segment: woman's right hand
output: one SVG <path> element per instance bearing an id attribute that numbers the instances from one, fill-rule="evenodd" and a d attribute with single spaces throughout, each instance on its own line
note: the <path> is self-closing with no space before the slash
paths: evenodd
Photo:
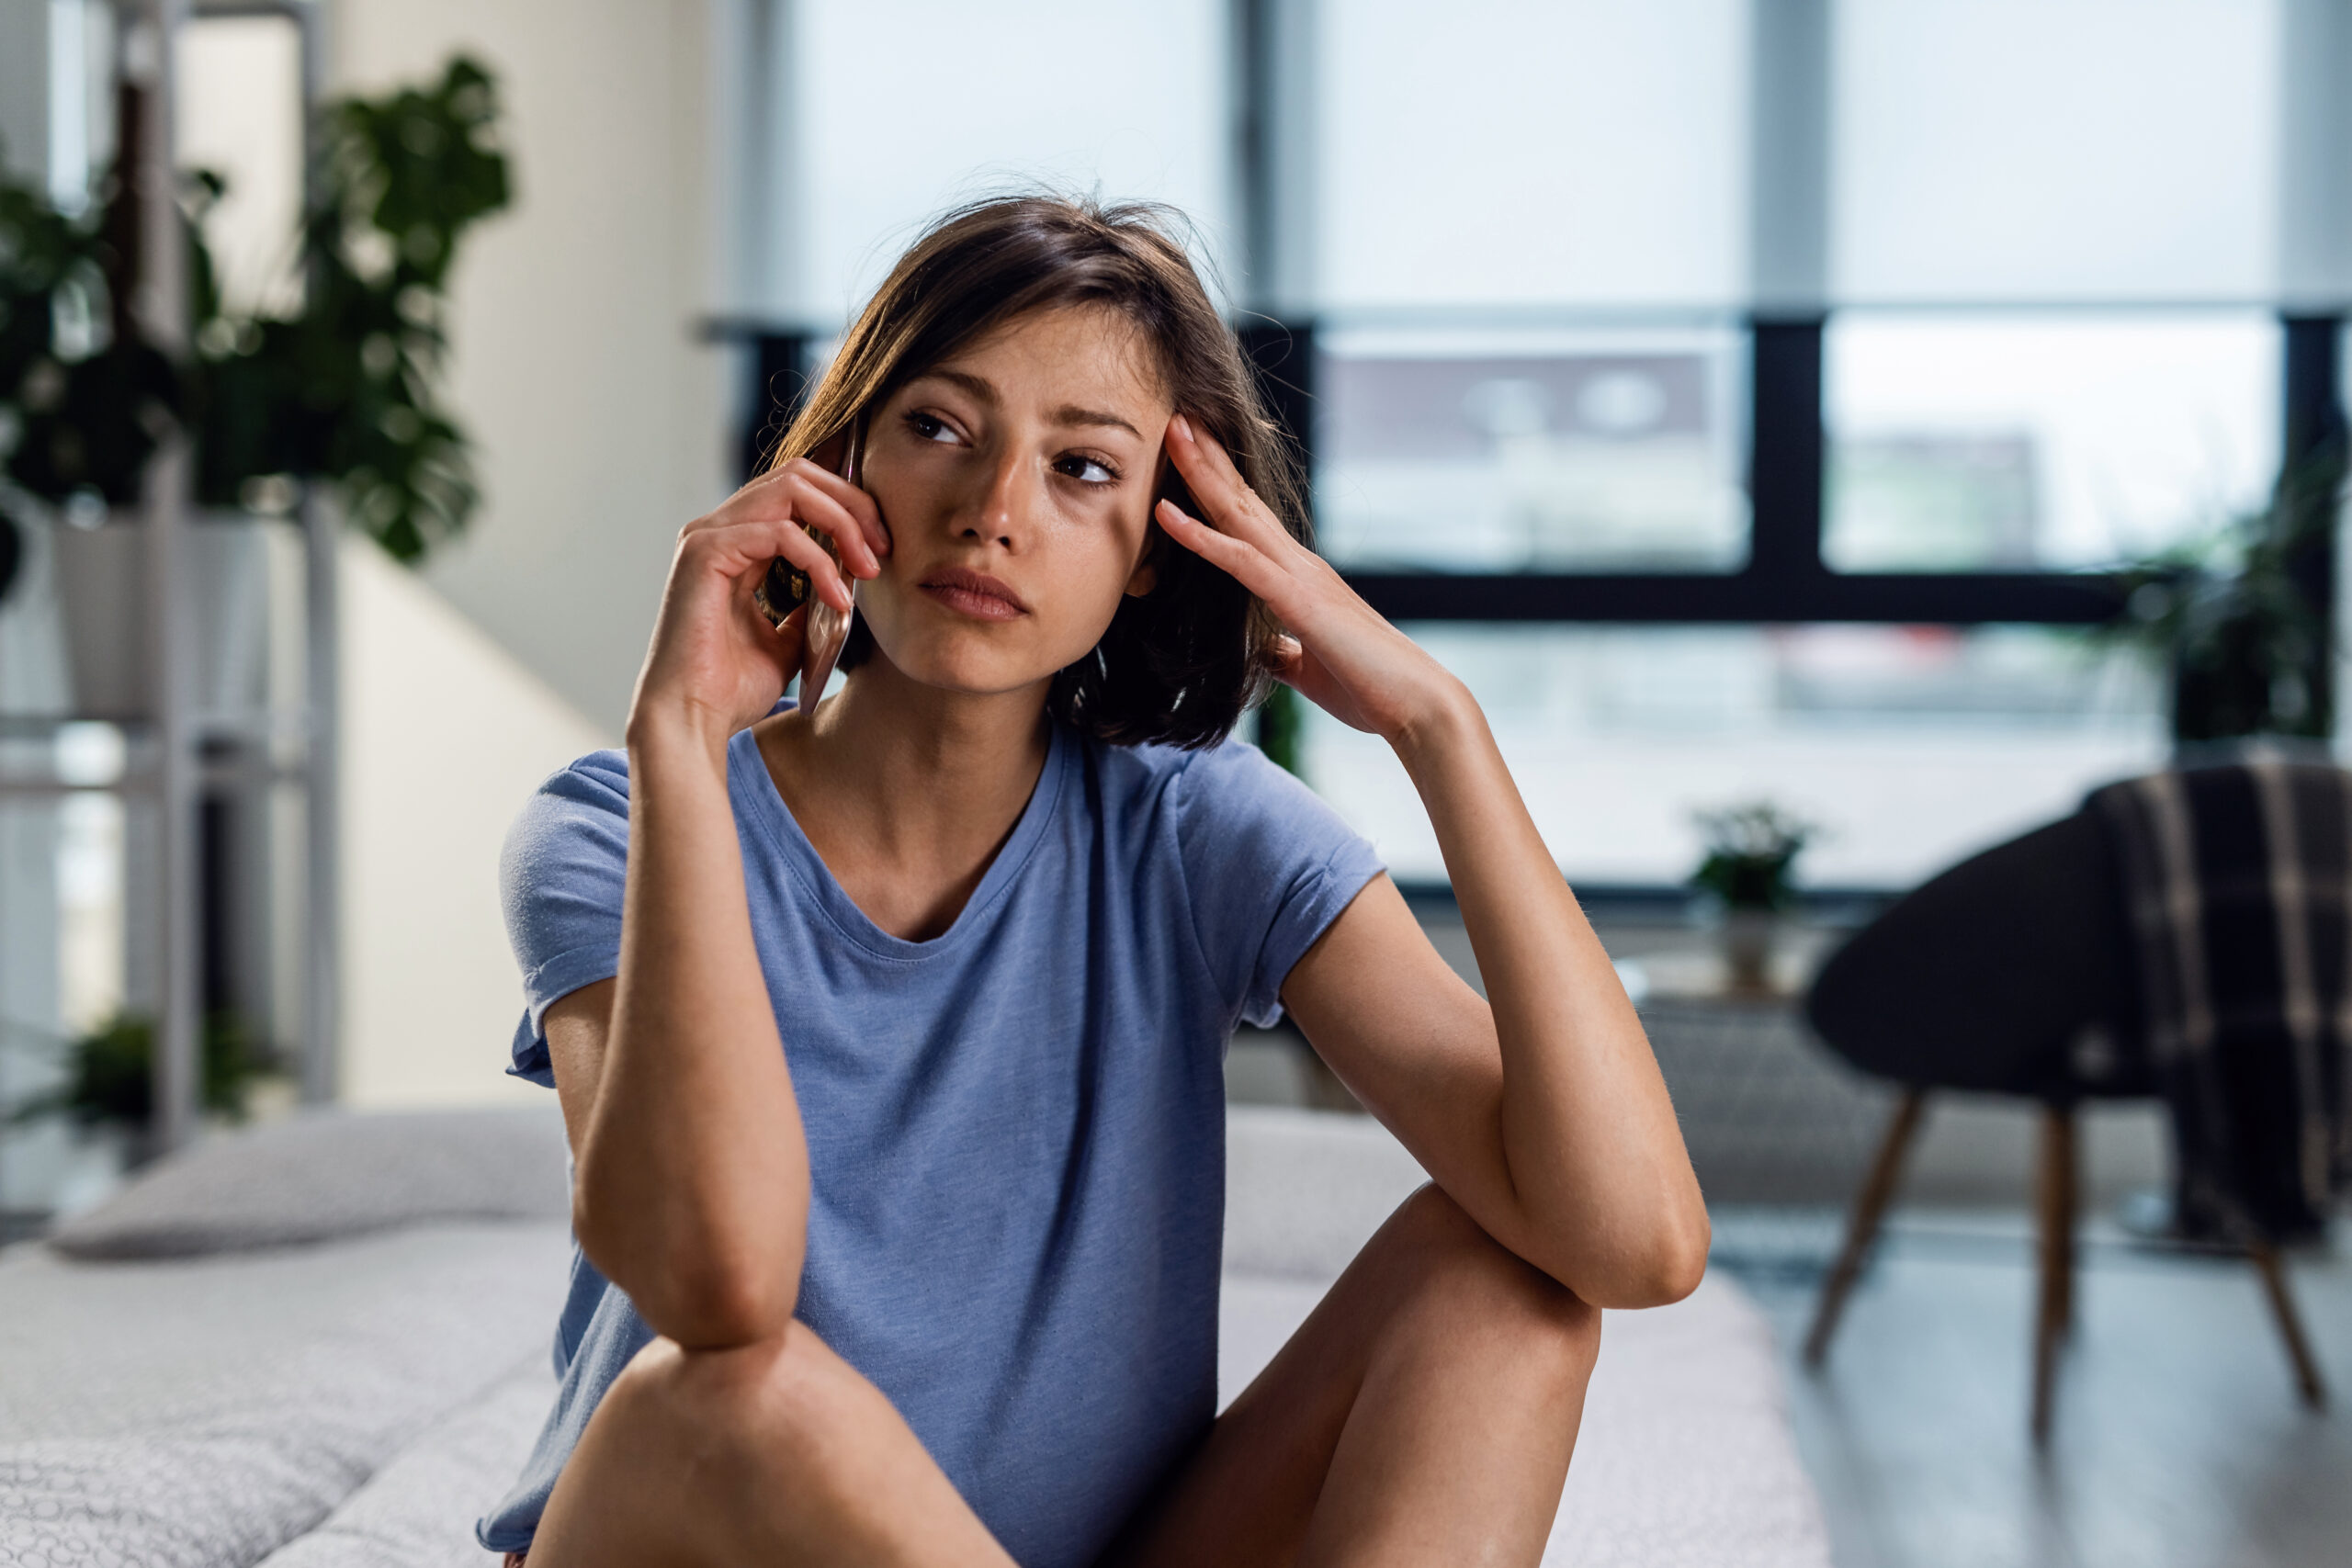
<path id="1" fill-rule="evenodd" d="M 710 513 L 682 529 L 651 642 L 632 698 L 628 737 L 632 747 L 658 734 L 679 734 L 713 749 L 769 713 L 801 664 L 806 604 L 777 627 L 763 615 L 752 597 L 774 558 L 782 556 L 809 574 L 812 592 L 846 615 L 852 603 L 844 575 L 873 578 L 890 547 L 889 534 L 870 495 L 817 463 L 801 457 L 752 481 Z M 842 561 L 838 567 L 808 529 L 820 530 L 833 541 Z"/>

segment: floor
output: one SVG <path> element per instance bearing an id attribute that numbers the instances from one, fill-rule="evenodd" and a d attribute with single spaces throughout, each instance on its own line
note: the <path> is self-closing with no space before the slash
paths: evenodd
<path id="1" fill-rule="evenodd" d="M 2078 1288 L 2080 1318 L 2062 1370 L 2052 1444 L 2037 1455 L 2027 1435 L 2030 1261 L 2023 1214 L 1914 1210 L 1898 1215 L 1884 1250 L 1852 1298 L 1826 1370 L 1814 1375 L 1792 1354 L 1808 1324 L 1816 1282 L 1795 1267 L 1735 1269 L 1771 1318 L 1788 1356 L 1792 1412 L 1805 1461 L 1824 1499 L 1839 1568 L 2335 1568 L 2352 1562 L 2352 1264 L 2341 1251 L 2293 1259 L 2293 1287 L 2336 1404 L 2324 1414 L 2301 1407 L 2253 1271 L 2236 1260 L 2148 1252 L 2104 1224 L 2089 1226 Z M 1741 1216 L 1727 1213 L 1724 1226 L 1737 1241 Z"/>

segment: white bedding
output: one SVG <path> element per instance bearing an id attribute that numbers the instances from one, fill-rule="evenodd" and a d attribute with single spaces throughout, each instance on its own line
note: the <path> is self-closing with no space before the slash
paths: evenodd
<path id="1" fill-rule="evenodd" d="M 553 1393 L 547 1348 L 569 1255 L 561 1225 L 514 1223 L 424 1226 L 302 1249 L 163 1263 L 80 1265 L 29 1246 L 0 1253 L 0 1566 L 143 1563 L 153 1568 L 488 1568 L 469 1526 L 512 1480 Z M 1610 1314 L 1579 1448 L 1546 1562 L 1652 1568 L 1827 1568 L 1826 1536 L 1786 1421 L 1781 1381 L 1765 1325 L 1734 1285 L 1713 1279 L 1688 1303 L 1650 1314 Z M 1227 1257 L 1220 1383 L 1228 1398 L 1276 1348 L 1355 1247 L 1419 1179 L 1417 1167 L 1373 1123 L 1314 1113 L 1237 1111 L 1229 1152 Z"/>
<path id="2" fill-rule="evenodd" d="M 149 1568 L 243 1568 L 314 1526 L 439 1419 L 528 1360 L 544 1367 L 569 1256 L 561 1226 L 507 1224 L 412 1229 L 307 1249 L 144 1264 L 73 1264 L 35 1245 L 0 1253 L 0 1565 L 149 1564 Z"/>

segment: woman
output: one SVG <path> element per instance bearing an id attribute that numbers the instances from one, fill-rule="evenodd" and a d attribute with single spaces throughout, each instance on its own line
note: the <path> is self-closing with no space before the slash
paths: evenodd
<path id="1" fill-rule="evenodd" d="M 1029 197 L 967 208 L 920 239 L 861 316 L 764 476 L 683 532 L 619 755 L 593 755 L 548 781 L 509 841 L 506 897 L 529 999 L 514 1070 L 559 1089 L 575 1158 L 576 1263 L 558 1345 L 563 1388 L 525 1475 L 480 1533 L 540 1568 L 658 1563 L 1535 1562 L 1559 1496 L 1605 1307 L 1645 1307 L 1687 1294 L 1704 1268 L 1707 1220 L 1658 1073 L 1622 987 L 1542 845 L 1468 691 L 1370 609 L 1299 540 L 1297 490 L 1235 344 L 1182 252 L 1148 210 Z M 1225 1045 L 1235 1022 L 1283 1013 L 1436 1179 L 1395 1214 L 1279 1356 L 1221 1417 L 1214 1414 Z M 1396 747 L 1429 807 L 1489 993 L 1484 1001 L 1437 957 L 1368 846 L 1251 747 L 1221 739 L 1270 675 Z M 785 705 L 808 610 L 772 626 L 753 594 L 781 556 L 836 615 L 856 609 L 842 691 L 811 708 Z"/>

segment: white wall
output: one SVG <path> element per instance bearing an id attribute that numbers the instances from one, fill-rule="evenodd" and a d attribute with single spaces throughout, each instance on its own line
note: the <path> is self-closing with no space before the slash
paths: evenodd
<path id="1" fill-rule="evenodd" d="M 451 52 L 468 51 L 495 71 L 505 107 L 516 202 L 476 233 L 461 261 L 455 287 L 453 400 L 476 441 L 486 501 L 467 538 L 432 558 L 424 574 L 450 601 L 586 716 L 618 732 L 677 529 L 729 493 L 729 353 L 698 342 L 697 324 L 721 297 L 712 0 L 337 0 L 330 28 L 334 87 L 370 90 L 436 75 Z"/>
<path id="2" fill-rule="evenodd" d="M 345 545 L 343 569 L 345 904 L 342 1100 L 362 1107 L 466 1103 L 545 1096 L 544 1090 L 503 1076 L 507 1044 L 522 1007 L 518 974 L 506 942 L 497 888 L 497 860 L 507 825 L 547 774 L 611 739 L 431 589 L 362 538 Z"/>
<path id="3" fill-rule="evenodd" d="M 454 281 L 451 399 L 475 442 L 485 499 L 468 535 L 410 575 L 358 543 L 346 551 L 345 1100 L 356 1105 L 443 1104 L 544 1094 L 501 1074 L 521 997 L 495 895 L 497 852 L 514 813 L 548 772 L 618 735 L 677 529 L 729 492 L 729 356 L 698 340 L 697 324 L 723 298 L 713 19 L 724 0 L 332 0 L 331 89 L 372 91 L 436 76 L 452 52 L 468 51 L 493 70 L 503 99 L 515 203 L 471 239 Z"/>

